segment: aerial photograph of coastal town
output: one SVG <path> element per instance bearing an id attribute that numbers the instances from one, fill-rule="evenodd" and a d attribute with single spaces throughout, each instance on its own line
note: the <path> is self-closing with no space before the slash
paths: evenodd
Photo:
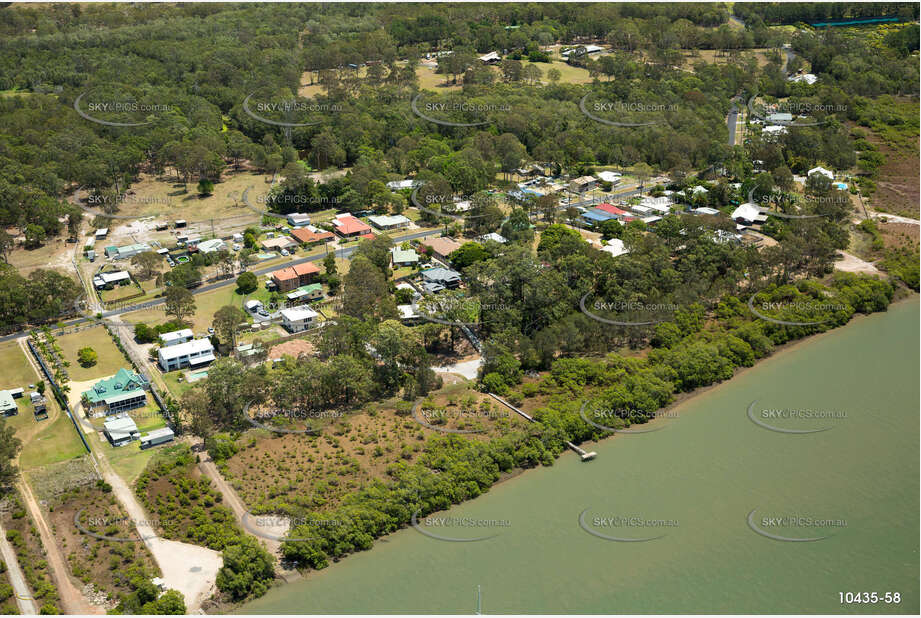
<path id="1" fill-rule="evenodd" d="M 919 54 L 919 2 L 0 2 L 0 615 L 838 615 L 919 615 L 921 426 Z"/>

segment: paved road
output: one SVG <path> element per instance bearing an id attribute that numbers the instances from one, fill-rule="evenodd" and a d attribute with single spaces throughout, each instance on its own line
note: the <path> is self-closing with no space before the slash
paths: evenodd
<path id="1" fill-rule="evenodd" d="M 737 130 L 736 125 L 738 120 L 739 112 L 734 101 L 730 110 L 727 121 L 729 134 L 728 139 L 728 143 L 731 147 L 735 145 L 736 132 Z"/>
<path id="2" fill-rule="evenodd" d="M 0 555 L 7 567 L 7 573 L 15 594 L 20 614 L 25 615 L 37 615 L 38 611 L 25 580 L 24 576 L 21 570 L 15 553 L 6 538 L 6 533 L 0 524 Z"/>
<path id="3" fill-rule="evenodd" d="M 159 306 L 165 303 L 165 299 L 160 298 L 102 312 L 104 318 L 116 316 L 135 311 Z M 270 267 L 250 271 L 258 276 L 263 275 L 282 268 L 304 263 L 321 261 L 325 258 L 325 254 L 319 254 L 294 260 Z M 233 277 L 207 284 L 191 290 L 194 295 L 209 292 L 230 285 L 235 285 L 236 281 Z M 438 234 L 439 230 L 423 230 L 416 232 L 394 237 L 395 244 Z M 335 250 L 336 257 L 347 259 L 355 252 L 358 244 Z M 27 331 L 20 331 L 0 337 L 0 343 L 16 339 L 26 335 Z M 94 319 L 92 318 L 82 317 L 63 322 L 64 327 L 77 325 Z"/>

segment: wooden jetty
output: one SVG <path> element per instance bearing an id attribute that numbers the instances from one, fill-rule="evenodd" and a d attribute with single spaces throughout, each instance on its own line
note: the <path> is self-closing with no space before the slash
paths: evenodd
<path id="1" fill-rule="evenodd" d="M 536 422 L 534 418 L 518 408 L 514 406 L 500 396 L 490 392 L 489 395 L 498 402 L 521 416 L 530 422 Z M 580 457 L 582 461 L 588 461 L 594 459 L 597 455 L 595 451 L 588 452 L 581 448 L 571 442 L 566 442 L 567 447 L 577 453 Z"/>

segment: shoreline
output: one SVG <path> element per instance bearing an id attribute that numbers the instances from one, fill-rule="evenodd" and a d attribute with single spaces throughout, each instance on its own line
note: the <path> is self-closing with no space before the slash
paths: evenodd
<path id="1" fill-rule="evenodd" d="M 889 304 L 886 310 L 869 314 L 857 314 L 845 325 L 776 346 L 770 355 L 756 361 L 754 365 L 737 369 L 729 379 L 684 393 L 676 394 L 673 402 L 658 411 L 660 415 L 643 426 L 659 421 L 664 422 L 666 413 L 671 412 L 699 397 L 715 392 L 721 387 L 725 386 L 744 373 L 757 368 L 774 359 L 778 359 L 803 346 L 818 341 L 824 336 L 840 332 L 845 328 L 866 319 L 885 314 L 894 307 L 903 305 L 910 301 L 919 302 L 921 295 L 914 292 Z M 298 571 L 299 575 L 296 579 L 278 584 L 269 589 L 280 589 L 294 583 L 308 580 L 311 574 L 319 574 L 328 571 L 343 562 L 352 554 L 339 560 L 331 561 L 328 567 L 318 570 L 309 569 L 304 571 Z M 483 493 L 488 493 L 501 486 L 524 476 L 524 474 L 544 467 L 537 466 L 533 468 L 516 469 L 512 472 L 504 474 Z M 611 444 L 616 434 L 598 441 L 586 442 L 578 445 L 588 450 L 591 445 L 602 444 Z M 375 539 L 375 543 L 387 541 L 393 534 L 409 528 L 408 525 L 394 532 Z M 235 605 L 231 612 L 235 613 L 243 607 L 257 599 L 251 599 L 239 605 Z M 553 462 L 559 461 L 568 453 L 575 457 L 574 453 L 566 449 Z M 449 509 L 460 505 L 452 505 Z M 373 547 L 369 551 L 373 551 Z"/>

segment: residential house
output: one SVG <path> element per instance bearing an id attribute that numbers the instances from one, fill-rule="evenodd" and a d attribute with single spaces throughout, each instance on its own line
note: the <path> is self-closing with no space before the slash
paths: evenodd
<path id="1" fill-rule="evenodd" d="M 10 390 L 0 390 L 0 415 L 5 416 L 10 416 L 18 414 L 18 407 Z"/>
<path id="2" fill-rule="evenodd" d="M 618 172 L 607 171 L 597 172 L 597 177 L 601 180 L 608 183 L 615 184 L 621 182 L 622 174 Z"/>
<path id="3" fill-rule="evenodd" d="M 305 213 L 289 213 L 286 218 L 289 225 L 293 227 L 300 227 L 308 225 L 311 221 L 309 215 Z"/>
<path id="4" fill-rule="evenodd" d="M 609 203 L 601 203 L 595 208 L 601 211 L 612 215 L 618 218 L 622 218 L 628 215 L 628 212 Z"/>
<path id="5" fill-rule="evenodd" d="M 386 187 L 392 191 L 396 191 L 406 189 L 410 189 L 414 188 L 420 184 L 420 182 L 415 180 L 409 179 L 405 179 L 398 181 L 391 181 L 386 183 Z"/>
<path id="6" fill-rule="evenodd" d="M 317 228 L 308 224 L 307 226 L 293 230 L 290 235 L 302 244 L 310 246 L 335 239 L 335 235 L 331 232 Z"/>
<path id="7" fill-rule="evenodd" d="M 108 228 L 101 228 L 96 230 L 94 235 L 96 240 L 100 240 L 106 238 L 106 237 L 108 233 Z"/>
<path id="8" fill-rule="evenodd" d="M 151 247 L 145 243 L 137 243 L 119 247 L 113 246 L 106 247 L 105 252 L 107 257 L 117 260 L 126 259 L 130 258 L 140 253 L 151 251 Z"/>
<path id="9" fill-rule="evenodd" d="M 400 314 L 400 321 L 406 324 L 413 324 L 417 323 L 422 319 L 422 315 L 416 311 L 415 305 L 410 304 L 398 305 L 397 308 Z"/>
<path id="10" fill-rule="evenodd" d="M 96 289 L 111 289 L 118 285 L 123 285 L 130 284 L 131 280 L 130 274 L 126 271 L 107 272 L 103 272 L 98 274 L 93 277 L 93 284 Z"/>
<path id="11" fill-rule="evenodd" d="M 668 196 L 662 196 L 658 197 L 646 196 L 642 200 L 640 205 L 647 207 L 662 214 L 668 214 L 673 200 Z"/>
<path id="12" fill-rule="evenodd" d="M 455 289 L 461 284 L 461 276 L 459 272 L 444 268 L 434 268 L 422 271 L 423 283 L 423 288 L 429 292 L 437 292 L 446 289 Z"/>
<path id="13" fill-rule="evenodd" d="M 393 267 L 415 266 L 419 261 L 419 256 L 414 249 L 405 249 L 395 248 L 391 250 Z"/>
<path id="14" fill-rule="evenodd" d="M 506 238 L 499 234 L 494 232 L 490 232 L 481 236 L 476 239 L 483 243 L 490 241 L 494 241 L 500 244 L 504 244 L 508 242 Z"/>
<path id="15" fill-rule="evenodd" d="M 375 227 L 382 230 L 402 229 L 408 227 L 411 223 L 410 219 L 402 215 L 374 215 L 368 217 L 369 222 Z"/>
<path id="16" fill-rule="evenodd" d="M 311 301 L 318 300 L 323 298 L 323 286 L 319 283 L 316 283 L 302 286 L 287 294 L 287 299 L 294 302 Z"/>
<path id="17" fill-rule="evenodd" d="M 570 191 L 580 193 L 593 189 L 597 183 L 596 179 L 592 176 L 584 176 L 571 180 L 569 185 Z"/>
<path id="18" fill-rule="evenodd" d="M 447 260 L 449 255 L 461 247 L 460 243 L 448 237 L 439 237 L 429 240 L 424 240 L 419 244 L 430 249 L 433 256 L 443 260 Z"/>
<path id="19" fill-rule="evenodd" d="M 600 210 L 596 208 L 592 208 L 582 213 L 581 217 L 584 224 L 590 227 L 593 227 L 611 219 L 616 219 L 617 217 L 610 213 Z"/>
<path id="20" fill-rule="evenodd" d="M 117 447 L 125 445 L 140 438 L 140 433 L 133 419 L 132 419 L 126 413 L 117 415 L 106 420 L 104 424 L 104 433 L 112 446 Z"/>
<path id="21" fill-rule="evenodd" d="M 788 131 L 787 127 L 779 125 L 770 125 L 762 128 L 762 135 L 767 139 L 775 139 L 781 135 L 786 135 Z"/>
<path id="22" fill-rule="evenodd" d="M 226 243 L 220 239 L 212 239 L 200 242 L 196 246 L 198 251 L 204 254 L 208 254 L 228 249 Z"/>
<path id="23" fill-rule="evenodd" d="M 834 172 L 820 166 L 810 169 L 807 173 L 807 178 L 815 174 L 820 174 L 825 176 L 831 180 L 834 180 Z"/>
<path id="24" fill-rule="evenodd" d="M 176 370 L 186 367 L 199 367 L 215 360 L 214 348 L 209 339 L 201 338 L 170 346 L 160 348 L 158 352 L 158 362 L 161 368 L 165 372 Z"/>
<path id="25" fill-rule="evenodd" d="M 763 223 L 768 219 L 767 215 L 763 214 L 758 206 L 753 203 L 748 202 L 740 205 L 731 213 L 730 217 L 739 224 L 746 225 L 750 225 L 758 223 Z"/>
<path id="26" fill-rule="evenodd" d="M 303 331 L 311 328 L 319 314 L 315 311 L 306 307 L 296 307 L 281 310 L 280 313 L 282 320 L 282 325 L 290 332 L 294 333 Z"/>
<path id="27" fill-rule="evenodd" d="M 161 334 L 159 338 L 161 346 L 166 347 L 179 344 L 184 343 L 194 338 L 193 330 L 189 329 L 183 329 Z"/>
<path id="28" fill-rule="evenodd" d="M 90 389 L 83 392 L 81 398 L 84 408 L 88 414 L 93 416 L 110 415 L 145 406 L 147 402 L 146 390 L 149 386 L 147 380 L 135 372 L 122 367 L 114 376 L 99 381 Z"/>
<path id="29" fill-rule="evenodd" d="M 281 292 L 289 292 L 299 287 L 312 283 L 315 277 L 319 272 L 319 268 L 312 262 L 306 262 L 275 271 L 270 276 L 272 281 L 275 285 L 277 290 Z"/>
<path id="30" fill-rule="evenodd" d="M 811 73 L 803 73 L 794 75 L 787 78 L 788 81 L 796 83 L 805 83 L 809 85 L 812 85 L 816 83 L 818 79 L 816 75 Z"/>
<path id="31" fill-rule="evenodd" d="M 624 242 L 621 239 L 613 238 L 604 243 L 600 250 L 610 254 L 615 257 L 629 253 L 629 250 L 625 246 Z"/>
<path id="32" fill-rule="evenodd" d="M 717 215 L 721 212 L 716 209 L 708 207 L 701 207 L 697 208 L 693 208 L 690 212 L 697 215 Z"/>
<path id="33" fill-rule="evenodd" d="M 275 238 L 265 239 L 260 242 L 261 247 L 266 250 L 273 251 L 280 251 L 284 249 L 291 249 L 298 246 L 298 242 L 287 236 L 280 236 Z"/>
<path id="34" fill-rule="evenodd" d="M 336 216 L 332 221 L 336 233 L 343 237 L 351 237 L 364 235 L 371 232 L 371 227 L 349 213 L 343 213 Z"/>
<path id="35" fill-rule="evenodd" d="M 584 53 L 587 54 L 594 54 L 602 52 L 605 49 L 597 45 L 589 44 L 591 45 L 578 46 L 562 52 L 560 54 L 563 58 L 567 58 L 570 54 L 574 53 L 581 47 L 585 50 Z"/>
<path id="36" fill-rule="evenodd" d="M 485 64 L 496 64 L 501 61 L 501 57 L 495 50 L 484 55 L 477 59 Z"/>
<path id="37" fill-rule="evenodd" d="M 767 121 L 771 123 L 791 123 L 793 120 L 793 114 L 786 112 L 777 112 L 767 115 Z"/>

